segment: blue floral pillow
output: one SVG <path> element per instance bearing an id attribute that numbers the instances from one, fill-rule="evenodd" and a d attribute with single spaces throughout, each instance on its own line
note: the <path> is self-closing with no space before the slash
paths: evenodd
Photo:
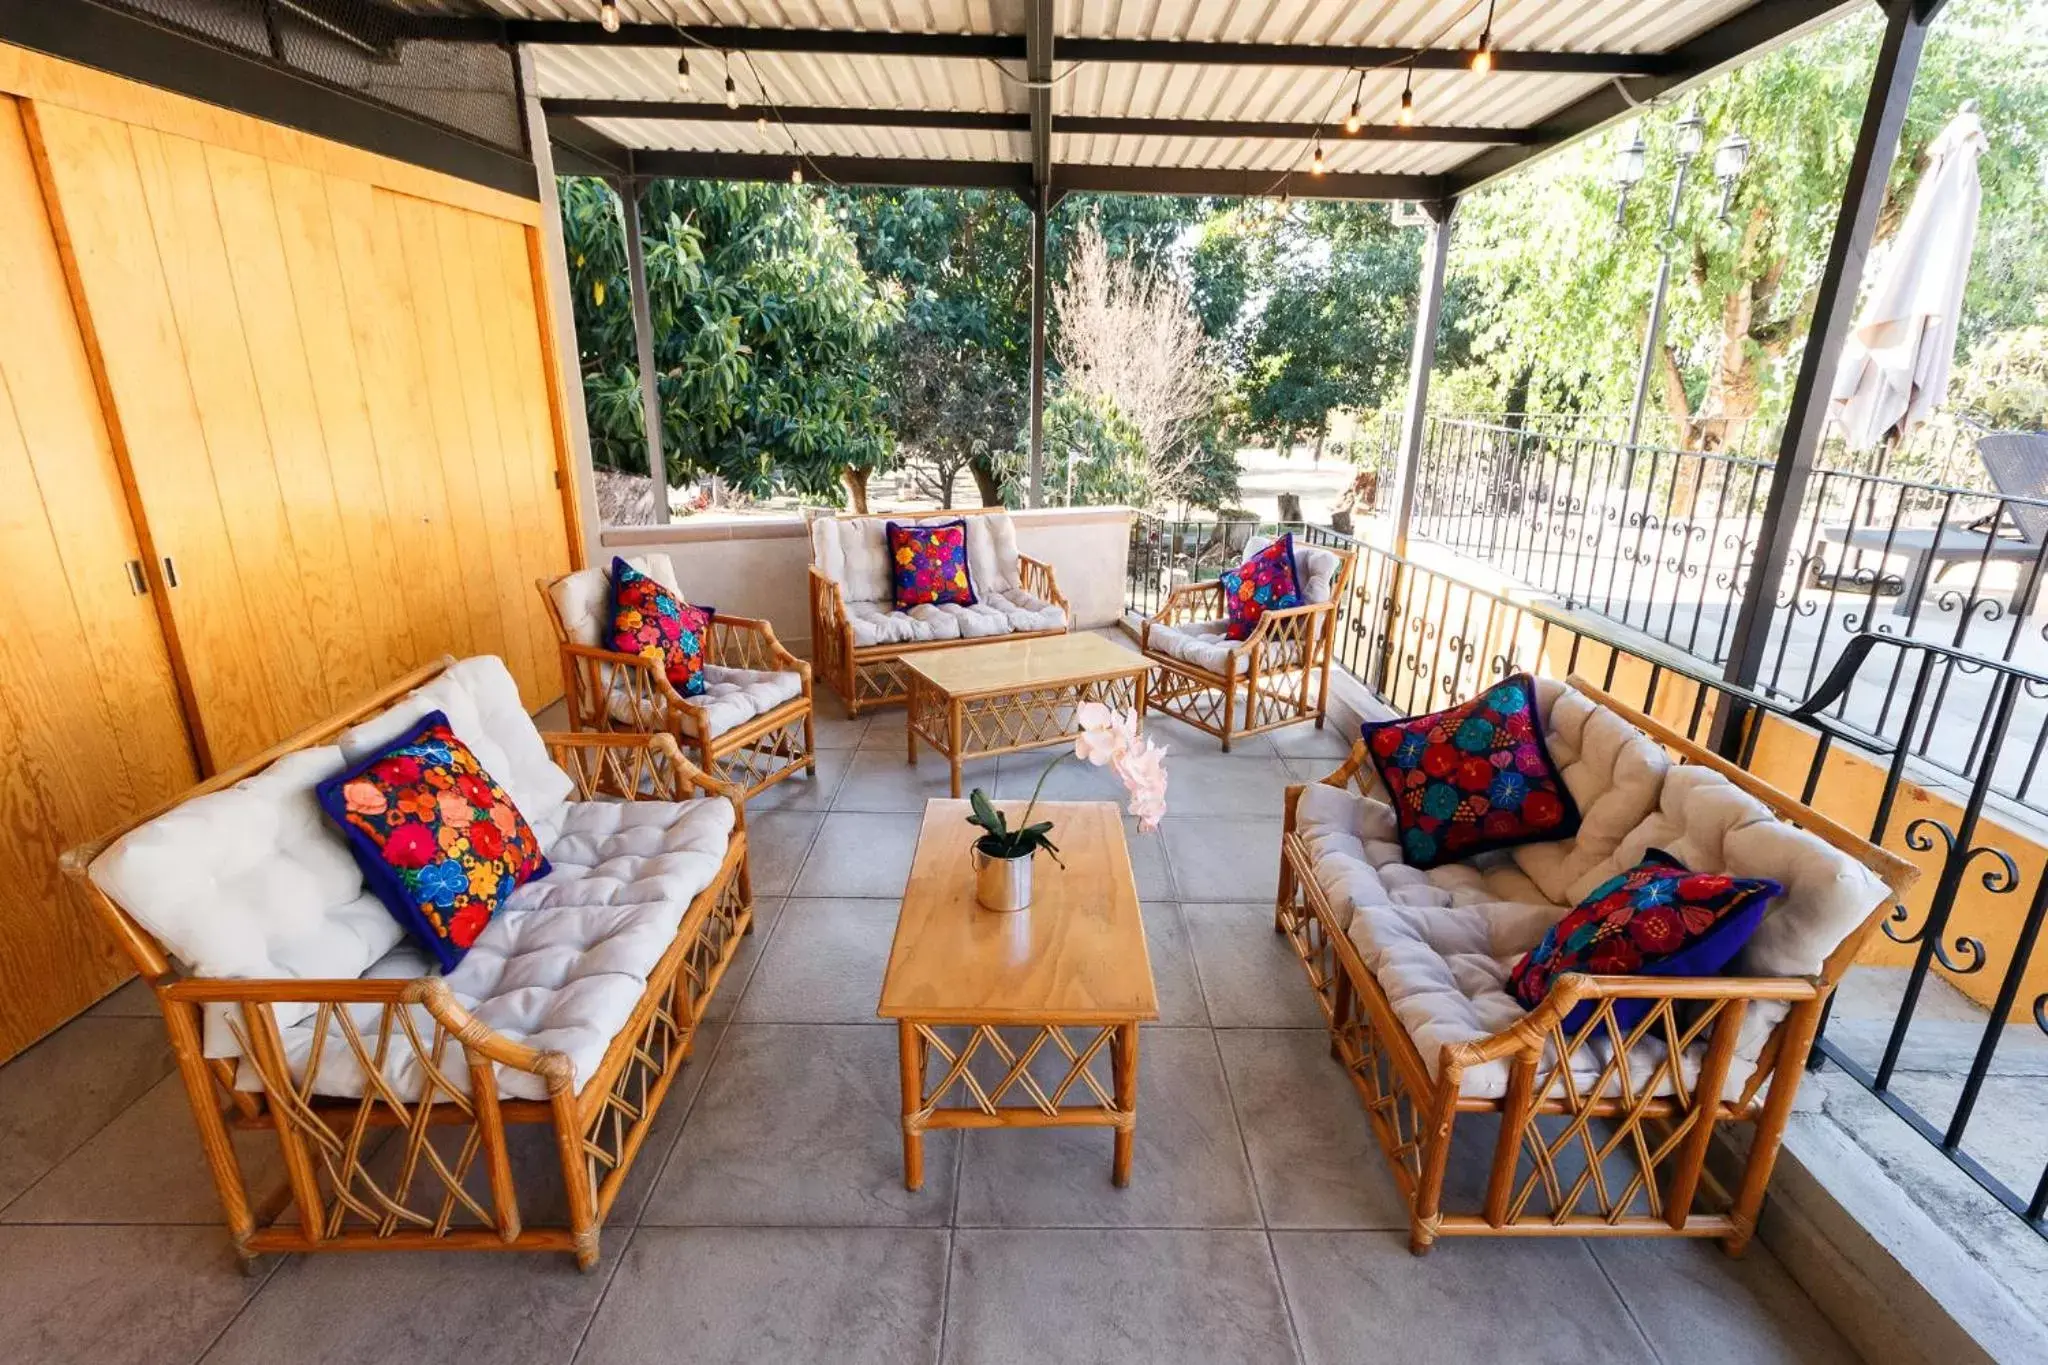
<path id="1" fill-rule="evenodd" d="M 1692 872 L 1671 854 L 1652 847 L 1635 867 L 1602 883 L 1546 933 L 1540 944 L 1517 962 L 1508 979 L 1508 991 L 1529 1010 L 1542 1003 L 1556 977 L 1567 972 L 1608 975 L 1707 976 L 1718 974 L 1732 963 L 1759 926 L 1768 903 L 1785 889 L 1777 881 Z M 1624 1029 L 1634 1028 L 1655 1002 L 1646 1000 L 1611 1001 L 1615 1020 Z M 1597 1007 L 1593 1001 L 1578 1005 L 1563 1021 L 1567 1033 L 1580 1029 Z"/>
<path id="2" fill-rule="evenodd" d="M 1227 621 L 1225 637 L 1232 640 L 1248 639 L 1264 612 L 1303 605 L 1295 559 L 1292 534 L 1288 532 L 1247 559 L 1243 564 L 1220 575 L 1224 592 Z"/>
<path id="3" fill-rule="evenodd" d="M 314 793 L 325 814 L 346 837 L 370 888 L 404 927 L 435 955 L 444 971 L 453 970 L 515 888 L 552 870 L 534 834 L 505 791 L 452 732 L 442 711 L 424 716 L 410 733 L 375 757 L 317 785 Z"/>
<path id="4" fill-rule="evenodd" d="M 899 609 L 928 604 L 975 605 L 977 600 L 971 583 L 966 546 L 966 524 L 964 518 L 940 523 L 910 524 L 886 523 L 886 533 L 891 562 L 894 605 Z"/>
<path id="5" fill-rule="evenodd" d="M 612 589 L 611 648 L 617 652 L 653 658 L 662 668 L 667 681 L 683 696 L 701 695 L 706 689 L 706 644 L 715 609 L 695 606 L 681 600 L 658 581 L 615 556 L 611 572 Z"/>

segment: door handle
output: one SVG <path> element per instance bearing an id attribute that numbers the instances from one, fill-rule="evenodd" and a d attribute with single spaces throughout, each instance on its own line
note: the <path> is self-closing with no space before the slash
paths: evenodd
<path id="1" fill-rule="evenodd" d="M 175 566 L 174 559 L 167 554 L 163 559 L 165 577 L 168 587 L 175 589 L 180 585 L 178 576 Z"/>
<path id="2" fill-rule="evenodd" d="M 148 590 L 143 563 L 138 559 L 127 560 L 124 566 L 133 595 L 146 595 Z"/>

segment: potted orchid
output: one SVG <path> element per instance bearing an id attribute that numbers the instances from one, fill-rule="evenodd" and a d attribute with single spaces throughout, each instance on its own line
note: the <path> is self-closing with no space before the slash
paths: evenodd
<path id="1" fill-rule="evenodd" d="M 1054 757 L 1041 774 L 1017 826 L 1013 828 L 979 787 L 969 793 L 972 810 L 967 823 L 984 830 L 972 849 L 978 903 L 991 910 L 1007 912 L 1025 909 L 1032 899 L 1032 866 L 1040 849 L 1061 866 L 1058 848 L 1051 838 L 1053 822 L 1031 820 L 1050 772 L 1071 756 L 1113 770 L 1129 794 L 1128 810 L 1143 832 L 1153 832 L 1166 811 L 1165 748 L 1140 736 L 1136 713 L 1118 711 L 1100 702 L 1082 702 L 1076 712 L 1077 735 L 1073 748 Z"/>

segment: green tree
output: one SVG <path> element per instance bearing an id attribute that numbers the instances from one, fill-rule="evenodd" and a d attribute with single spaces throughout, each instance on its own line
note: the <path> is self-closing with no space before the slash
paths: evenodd
<path id="1" fill-rule="evenodd" d="M 815 497 L 835 497 L 845 470 L 878 468 L 894 457 L 886 423 L 876 349 L 901 315 L 900 291 L 869 278 L 846 232 L 817 197 L 792 186 L 665 179 L 646 186 L 641 208 L 663 434 L 670 483 L 714 474 L 739 491 L 762 497 L 782 487 Z M 564 226 L 594 454 L 604 464 L 636 472 L 645 459 L 619 200 L 601 181 L 569 180 L 562 189 Z"/>

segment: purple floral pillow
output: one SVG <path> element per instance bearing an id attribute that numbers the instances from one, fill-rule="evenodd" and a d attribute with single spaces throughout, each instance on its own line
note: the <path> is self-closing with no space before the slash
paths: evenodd
<path id="1" fill-rule="evenodd" d="M 1508 991 L 1526 1008 L 1533 1009 L 1543 1001 L 1556 977 L 1567 972 L 1611 975 L 1710 976 L 1725 970 L 1756 931 L 1769 901 L 1784 893 L 1778 881 L 1692 872 L 1670 854 L 1652 847 L 1635 867 L 1601 884 L 1546 933 L 1539 945 L 1517 961 L 1508 978 Z M 1635 1027 L 1652 1006 L 1649 1000 L 1612 1001 L 1614 1018 L 1624 1030 Z M 1597 1006 L 1585 1001 L 1565 1017 L 1567 1033 L 1581 1028 Z"/>
<path id="2" fill-rule="evenodd" d="M 612 564 L 612 618 L 610 642 L 616 652 L 653 658 L 677 693 L 685 697 L 703 694 L 707 684 L 704 673 L 706 645 L 715 609 L 687 604 L 652 577 L 636 569 L 619 556 Z"/>
<path id="3" fill-rule="evenodd" d="M 1227 619 L 1225 637 L 1232 640 L 1248 639 L 1264 612 L 1303 605 L 1294 555 L 1292 533 L 1286 533 L 1236 567 L 1221 574 Z"/>
<path id="4" fill-rule="evenodd" d="M 398 921 L 434 953 L 443 969 L 453 971 L 514 889 L 551 871 L 537 838 L 507 794 L 452 731 L 443 712 L 434 711 L 379 755 L 315 786 L 315 796 L 326 815 L 346 837 L 368 885 Z"/>
<path id="5" fill-rule="evenodd" d="M 1363 726 L 1362 736 L 1394 809 L 1406 863 L 1423 869 L 1522 844 L 1563 840 L 1578 833 L 1581 815 L 1544 743 L 1532 675 L 1520 673 L 1507 677 L 1476 698 L 1437 713 Z"/>
<path id="6" fill-rule="evenodd" d="M 886 531 L 892 570 L 894 605 L 899 609 L 920 605 L 946 604 L 975 605 L 977 600 L 970 579 L 966 545 L 966 524 L 964 518 L 946 522 L 919 524 L 886 523 Z"/>

